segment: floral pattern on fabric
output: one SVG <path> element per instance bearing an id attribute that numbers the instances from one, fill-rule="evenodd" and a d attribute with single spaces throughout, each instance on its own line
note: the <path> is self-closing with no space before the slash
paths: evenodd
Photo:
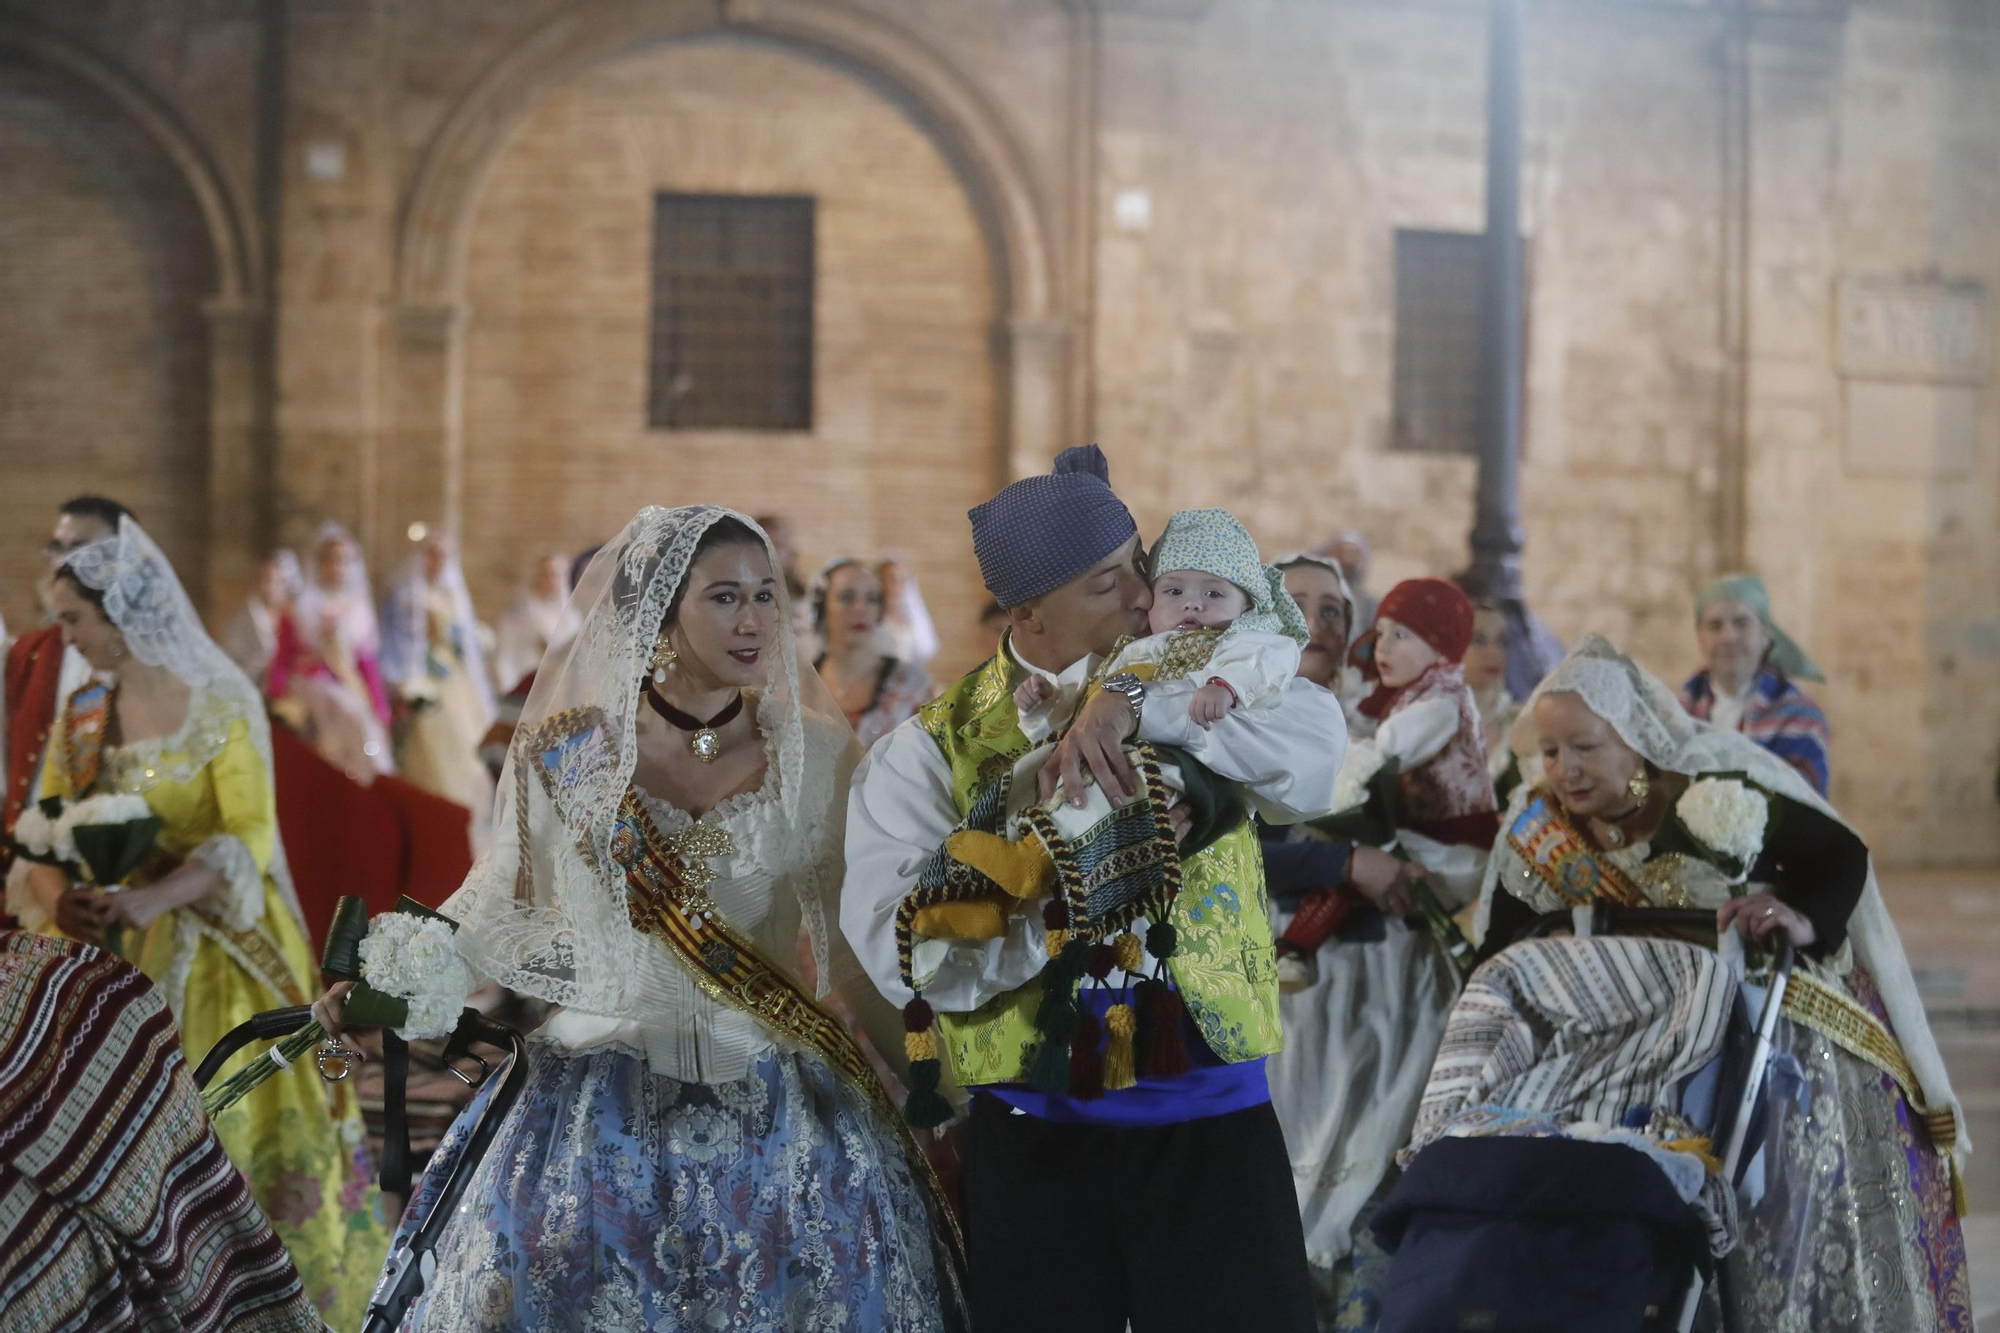
<path id="1" fill-rule="evenodd" d="M 945 1328 L 922 1201 L 899 1145 L 830 1069 L 793 1052 L 769 1053 L 745 1079 L 719 1084 L 685 1083 L 660 1075 L 631 1053 L 605 1047 L 573 1055 L 537 1042 L 527 1085 L 470 1181 L 457 1223 L 444 1234 L 431 1287 L 405 1316 L 405 1330 L 737 1330 L 926 1333 Z M 496 1077 L 463 1113 L 441 1145 L 396 1238 L 401 1245 L 421 1221 L 482 1112 Z"/>
<path id="2" fill-rule="evenodd" d="M 1854 1333 L 1895 1328 L 1900 1333 L 1969 1333 L 1973 1326 L 1964 1239 L 1953 1212 L 1948 1165 L 1913 1125 L 1910 1109 L 1893 1080 L 1802 1025 L 1784 1022 L 1779 1035 L 1805 1072 L 1804 1101 L 1772 1102 L 1777 1118 L 1766 1141 L 1779 1145 L 1766 1196 L 1743 1218 L 1743 1243 L 1727 1262 L 1738 1326 L 1778 1333 Z M 1854 996 L 1887 1023 L 1873 980 L 1857 965 L 1844 980 Z"/>

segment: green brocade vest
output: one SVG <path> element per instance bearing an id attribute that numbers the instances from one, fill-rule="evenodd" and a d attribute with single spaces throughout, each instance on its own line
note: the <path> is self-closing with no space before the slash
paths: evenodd
<path id="1" fill-rule="evenodd" d="M 1171 914 L 1179 941 L 1168 966 L 1188 1012 L 1209 1048 L 1227 1064 L 1274 1054 L 1282 1045 L 1275 953 L 1261 851 L 1252 823 L 1247 820 L 1182 865 L 1183 887 Z M 957 682 L 920 711 L 921 724 L 939 746 L 951 769 L 954 800 L 961 816 L 969 810 L 976 792 L 1009 771 L 1029 749 L 1011 692 L 1020 678 L 1004 645 L 999 655 Z M 1031 981 L 968 1012 L 937 1015 L 952 1074 L 964 1086 L 1023 1081 L 1040 1039 L 1033 1021 L 1040 1000 L 1041 982 Z"/>

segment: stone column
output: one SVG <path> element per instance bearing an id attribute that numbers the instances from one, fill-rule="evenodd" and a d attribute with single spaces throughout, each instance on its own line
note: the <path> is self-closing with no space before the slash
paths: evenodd
<path id="1" fill-rule="evenodd" d="M 456 535 L 460 525 L 462 500 L 463 340 L 465 306 L 454 304 L 396 307 L 391 317 L 388 416 L 376 469 L 373 525 L 377 560 L 398 549 L 410 524 L 420 522 Z"/>
<path id="2" fill-rule="evenodd" d="M 205 307 L 210 341 L 210 446 L 208 470 L 208 558 L 205 570 L 187 571 L 190 596 L 218 624 L 242 602 L 255 582 L 258 565 L 272 541 L 272 439 L 269 394 L 270 313 L 260 305 L 214 301 Z"/>
<path id="3" fill-rule="evenodd" d="M 1008 394 L 1005 453 L 1007 472 L 1000 482 L 1048 471 L 1055 454 L 1072 442 L 1067 437 L 1069 367 L 1067 363 L 1072 340 L 1068 323 L 1058 319 L 1022 319 L 1006 324 L 1000 332 Z"/>

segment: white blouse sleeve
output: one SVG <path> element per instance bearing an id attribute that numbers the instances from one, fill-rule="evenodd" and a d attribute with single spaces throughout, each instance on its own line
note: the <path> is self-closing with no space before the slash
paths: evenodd
<path id="1" fill-rule="evenodd" d="M 1376 732 L 1375 743 L 1385 760 L 1396 760 L 1404 772 L 1433 758 L 1448 745 L 1459 727 L 1460 710 L 1456 700 L 1449 698 L 1435 698 L 1416 702 L 1394 712 L 1382 722 Z"/>
<path id="2" fill-rule="evenodd" d="M 1290 637 L 1244 629 L 1231 634 L 1220 640 L 1205 669 L 1197 673 L 1198 684 L 1215 678 L 1225 682 L 1235 695 L 1238 708 L 1274 708 L 1284 695 L 1287 685 L 1296 676 L 1302 648 Z"/>
<path id="3" fill-rule="evenodd" d="M 1346 726 L 1337 696 L 1315 684 L 1294 677 L 1270 708 L 1234 709 L 1206 730 L 1191 722 L 1187 700 L 1197 686 L 1193 681 L 1172 681 L 1149 688 L 1139 731 L 1140 740 L 1183 748 L 1221 778 L 1239 785 L 1252 810 L 1272 824 L 1290 824 L 1324 816 L 1336 809 L 1335 784 L 1347 741 Z"/>

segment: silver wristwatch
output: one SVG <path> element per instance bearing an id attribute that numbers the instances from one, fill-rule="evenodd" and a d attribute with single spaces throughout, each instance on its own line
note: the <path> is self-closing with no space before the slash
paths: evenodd
<path id="1" fill-rule="evenodd" d="M 1147 694 L 1146 685 L 1139 677 L 1129 672 L 1121 672 L 1105 677 L 1102 688 L 1122 695 L 1130 707 L 1133 724 L 1133 735 L 1137 734 Z"/>

